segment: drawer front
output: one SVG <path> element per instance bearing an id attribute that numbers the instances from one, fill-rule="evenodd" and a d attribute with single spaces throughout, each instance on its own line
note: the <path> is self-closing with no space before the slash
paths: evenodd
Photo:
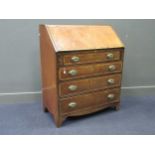
<path id="1" fill-rule="evenodd" d="M 110 89 L 112 90 L 108 90 L 96 92 L 82 95 L 77 96 L 64 99 L 60 100 L 60 109 L 62 114 L 74 112 L 82 109 L 91 107 L 95 106 L 104 105 L 116 102 L 119 102 L 120 94 L 120 89 Z"/>
<path id="2" fill-rule="evenodd" d="M 89 79 L 86 79 L 82 80 L 75 80 L 77 81 L 73 80 L 75 81 L 61 83 L 59 86 L 59 96 L 62 97 L 68 95 L 72 95 L 77 94 L 81 92 L 88 91 L 90 88 L 90 84 L 91 84 Z"/>
<path id="3" fill-rule="evenodd" d="M 99 62 L 106 62 L 111 61 L 120 60 L 120 51 L 111 51 L 105 52 L 99 51 L 101 52 L 95 52 L 85 53 L 81 53 L 67 54 L 63 56 L 63 64 L 66 65 L 82 64 L 90 63 Z"/>
<path id="4" fill-rule="evenodd" d="M 73 66 L 63 67 L 59 68 L 59 79 L 62 80 L 74 79 L 83 77 L 87 77 L 95 75 L 101 75 L 114 73 L 118 73 L 122 71 L 122 62 L 120 61 L 116 62 L 106 63 L 95 64 L 87 65 Z"/>
<path id="5" fill-rule="evenodd" d="M 60 97 L 66 96 L 69 95 L 73 95 L 86 92 L 91 90 L 102 89 L 110 88 L 115 87 L 119 87 L 121 82 L 121 76 L 120 74 L 116 74 L 116 75 L 103 76 L 94 78 L 90 78 L 81 80 L 75 80 L 68 82 L 60 83 L 59 88 L 59 93 Z"/>

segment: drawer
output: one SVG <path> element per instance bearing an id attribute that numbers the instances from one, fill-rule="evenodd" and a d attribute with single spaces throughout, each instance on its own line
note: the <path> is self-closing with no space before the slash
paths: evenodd
<path id="1" fill-rule="evenodd" d="M 65 54 L 62 58 L 63 60 L 62 61 L 64 65 L 68 65 L 81 64 L 93 63 L 98 62 L 106 62 L 111 61 L 120 60 L 120 51 L 97 51 L 93 52 L 85 53 L 81 53 Z"/>
<path id="2" fill-rule="evenodd" d="M 119 102 L 120 94 L 120 89 L 111 89 L 109 90 L 101 91 L 87 94 L 76 96 L 68 98 L 67 98 L 60 100 L 60 109 L 62 113 L 62 114 L 74 112 L 80 110 L 91 107 L 97 106 L 104 105 L 116 102 Z"/>
<path id="3" fill-rule="evenodd" d="M 110 88 L 115 87 L 119 87 L 121 82 L 121 75 L 119 74 L 113 74 L 115 75 L 104 76 L 92 78 L 85 79 L 79 80 L 75 80 L 67 82 L 60 83 L 59 86 L 59 96 L 61 97 L 69 95 L 73 95 L 77 94 L 82 93 L 93 90 L 102 89 Z"/>
<path id="4" fill-rule="evenodd" d="M 74 79 L 83 77 L 87 77 L 95 75 L 101 75 L 114 73 L 118 73 L 122 71 L 122 62 L 120 61 L 116 62 L 106 63 L 93 64 L 87 65 L 74 66 L 60 67 L 59 70 L 59 79 L 62 80 Z"/>

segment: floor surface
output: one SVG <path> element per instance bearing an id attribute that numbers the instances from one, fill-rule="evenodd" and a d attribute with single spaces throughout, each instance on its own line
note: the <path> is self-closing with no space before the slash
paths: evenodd
<path id="1" fill-rule="evenodd" d="M 125 135 L 132 134 L 155 134 L 155 96 L 143 96 L 138 97 L 123 97 L 121 100 L 121 109 L 118 111 L 111 109 L 104 110 L 100 112 L 82 117 L 70 118 L 65 121 L 61 128 L 56 128 L 53 122 L 51 115 L 42 111 L 42 107 L 40 103 L 23 103 L 13 104 L 15 103 L 9 104 L 0 104 L 0 134 L 3 135 L 41 135 L 56 135 L 68 135 L 72 134 L 77 135 L 97 135 L 99 134 L 104 135 L 108 134 L 109 135 L 121 134 Z"/>

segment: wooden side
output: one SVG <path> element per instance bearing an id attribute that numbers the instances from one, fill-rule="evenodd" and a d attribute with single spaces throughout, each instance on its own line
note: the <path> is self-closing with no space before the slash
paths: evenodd
<path id="1" fill-rule="evenodd" d="M 57 65 L 56 59 L 56 55 L 51 41 L 46 28 L 44 25 L 40 25 L 40 47 L 41 61 L 42 79 L 42 91 L 43 103 L 43 107 L 51 113 L 53 114 L 55 122 L 56 121 L 57 121 L 59 116 L 58 109 L 57 92 L 57 70 L 56 63 Z"/>
<path id="2" fill-rule="evenodd" d="M 124 56 L 125 48 L 122 48 L 121 56 L 122 64 L 122 72 L 123 72 L 124 62 Z M 117 106 L 116 109 L 117 110 L 121 109 L 120 108 L 120 102 L 122 101 L 120 101 Z M 120 88 L 122 87 L 122 82 L 123 76 L 121 76 L 121 81 L 120 85 L 121 83 Z M 121 89 L 120 90 L 120 99 L 121 97 Z M 122 74 L 123 74 L 123 73 L 122 73 Z"/>

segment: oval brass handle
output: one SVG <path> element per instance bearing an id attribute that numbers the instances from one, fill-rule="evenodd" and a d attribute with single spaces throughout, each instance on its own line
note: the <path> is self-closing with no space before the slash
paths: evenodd
<path id="1" fill-rule="evenodd" d="M 71 70 L 67 73 L 73 76 L 77 75 L 78 72 L 76 72 L 78 71 L 73 69 Z"/>
<path id="2" fill-rule="evenodd" d="M 107 56 L 108 59 L 112 60 L 114 57 L 113 53 L 108 53 Z"/>
<path id="3" fill-rule="evenodd" d="M 69 108 L 75 108 L 77 105 L 77 103 L 75 102 L 70 102 L 68 105 Z"/>
<path id="4" fill-rule="evenodd" d="M 79 62 L 80 60 L 80 58 L 76 56 L 74 56 L 70 59 L 74 62 Z"/>
<path id="5" fill-rule="evenodd" d="M 71 85 L 67 88 L 72 91 L 78 90 L 76 89 L 79 88 L 75 85 Z"/>
<path id="6" fill-rule="evenodd" d="M 115 97 L 115 95 L 113 94 L 108 94 L 107 98 L 110 100 L 113 100 Z"/>
<path id="7" fill-rule="evenodd" d="M 108 67 L 109 71 L 112 71 L 116 70 L 116 66 L 115 65 L 111 65 Z"/>
<path id="8" fill-rule="evenodd" d="M 107 80 L 108 84 L 114 84 L 115 82 L 115 80 L 111 78 Z"/>

